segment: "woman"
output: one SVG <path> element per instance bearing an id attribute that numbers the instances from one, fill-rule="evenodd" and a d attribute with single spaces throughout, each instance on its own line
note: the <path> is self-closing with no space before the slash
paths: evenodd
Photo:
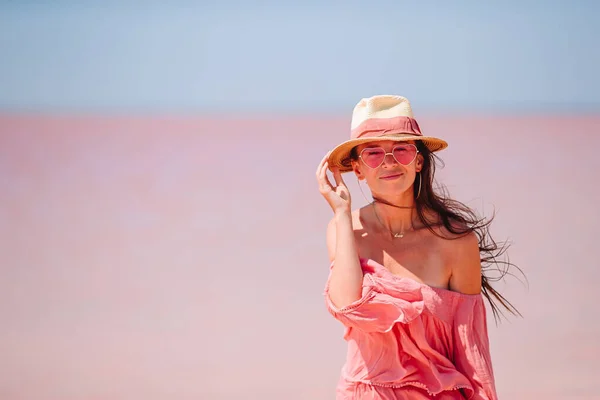
<path id="1" fill-rule="evenodd" d="M 384 95 L 363 99 L 355 107 L 352 118 L 351 139 L 339 145 L 323 158 L 316 173 L 321 193 L 335 213 L 327 228 L 327 245 L 331 266 L 325 290 L 327 308 L 346 328 L 344 336 L 348 343 L 347 357 L 337 388 L 337 399 L 497 399 L 487 334 L 486 313 L 482 294 L 488 299 L 496 317 L 498 310 L 492 297 L 513 313 L 517 311 L 491 287 L 484 272 L 504 252 L 490 238 L 488 232 L 489 221 L 479 220 L 468 207 L 433 191 L 434 168 L 433 153 L 447 148 L 447 143 L 439 138 L 423 136 L 406 97 Z M 341 174 L 351 171 L 371 189 L 373 202 L 359 210 L 351 211 L 351 197 Z M 329 168 L 333 174 L 335 186 L 329 180 L 326 173 Z"/>

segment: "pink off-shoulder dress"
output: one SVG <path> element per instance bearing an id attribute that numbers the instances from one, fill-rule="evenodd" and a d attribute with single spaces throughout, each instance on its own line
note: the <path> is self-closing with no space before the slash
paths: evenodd
<path id="1" fill-rule="evenodd" d="M 326 305 L 330 313 L 345 326 L 344 338 L 347 342 L 347 355 L 336 390 L 336 400 L 461 399 L 497 400 L 487 332 L 486 312 L 482 295 L 468 295 L 423 284 L 409 278 L 398 277 L 382 265 L 370 259 L 360 259 L 364 275 L 361 298 L 346 307 L 338 308 L 333 304 L 329 296 L 329 278 L 325 290 Z"/>

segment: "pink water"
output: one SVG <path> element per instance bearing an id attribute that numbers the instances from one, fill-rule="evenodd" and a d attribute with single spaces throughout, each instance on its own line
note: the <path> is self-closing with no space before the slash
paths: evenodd
<path id="1" fill-rule="evenodd" d="M 3 116 L 0 124 L 0 399 L 274 399 L 331 399 L 345 352 L 341 326 L 324 309 L 322 291 L 328 270 L 323 230 L 332 213 L 318 192 L 313 172 L 325 151 L 348 136 L 348 118 L 164 118 Z M 497 286 L 525 316 L 496 325 L 490 319 L 490 337 L 498 388 L 502 399 L 598 399 L 600 346 L 598 233 L 600 117 L 426 117 L 419 118 L 424 133 L 443 136 L 451 146 L 441 154 L 446 164 L 437 175 L 454 196 L 488 215 L 495 209 L 494 238 L 512 240 L 511 259 L 527 273 L 529 288 L 514 278 Z M 350 174 L 347 178 L 356 207 L 366 203 Z"/>

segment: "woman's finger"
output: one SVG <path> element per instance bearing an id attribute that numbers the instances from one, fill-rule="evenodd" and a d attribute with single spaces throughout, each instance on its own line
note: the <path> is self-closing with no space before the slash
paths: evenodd
<path id="1" fill-rule="evenodd" d="M 339 168 L 334 168 L 333 173 L 334 178 L 337 186 L 344 185 L 345 185 L 341 175 Z"/>
<path id="2" fill-rule="evenodd" d="M 321 186 L 322 189 L 325 190 L 328 188 L 332 190 L 334 189 L 329 180 L 327 176 L 327 174 L 328 162 L 325 162 L 322 169 L 321 169 L 319 177 L 319 182 Z"/>
<path id="3" fill-rule="evenodd" d="M 323 158 L 320 162 L 317 168 L 316 175 L 319 176 L 321 171 L 322 170 L 324 165 L 327 161 L 329 157 L 330 153 L 329 151 Z"/>
<path id="4" fill-rule="evenodd" d="M 326 160 L 325 156 L 320 162 L 317 167 L 316 172 L 316 176 L 319 177 L 320 175 L 320 171 L 321 171 Z"/>
<path id="5" fill-rule="evenodd" d="M 317 169 L 316 173 L 316 177 L 319 182 L 321 182 L 323 178 L 323 171 L 326 170 L 327 166 L 327 154 L 321 161 Z"/>

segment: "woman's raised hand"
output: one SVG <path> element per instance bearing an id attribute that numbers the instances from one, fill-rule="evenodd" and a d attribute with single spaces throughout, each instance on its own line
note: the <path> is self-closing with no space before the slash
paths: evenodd
<path id="1" fill-rule="evenodd" d="M 334 188 L 326 174 L 329 167 L 328 160 L 327 162 L 330 153 L 327 153 L 320 163 L 316 171 L 316 175 L 319 186 L 319 192 L 323 195 L 335 214 L 337 214 L 351 211 L 351 197 L 348 188 L 343 180 L 339 169 L 335 168 L 332 170 L 336 186 Z"/>

